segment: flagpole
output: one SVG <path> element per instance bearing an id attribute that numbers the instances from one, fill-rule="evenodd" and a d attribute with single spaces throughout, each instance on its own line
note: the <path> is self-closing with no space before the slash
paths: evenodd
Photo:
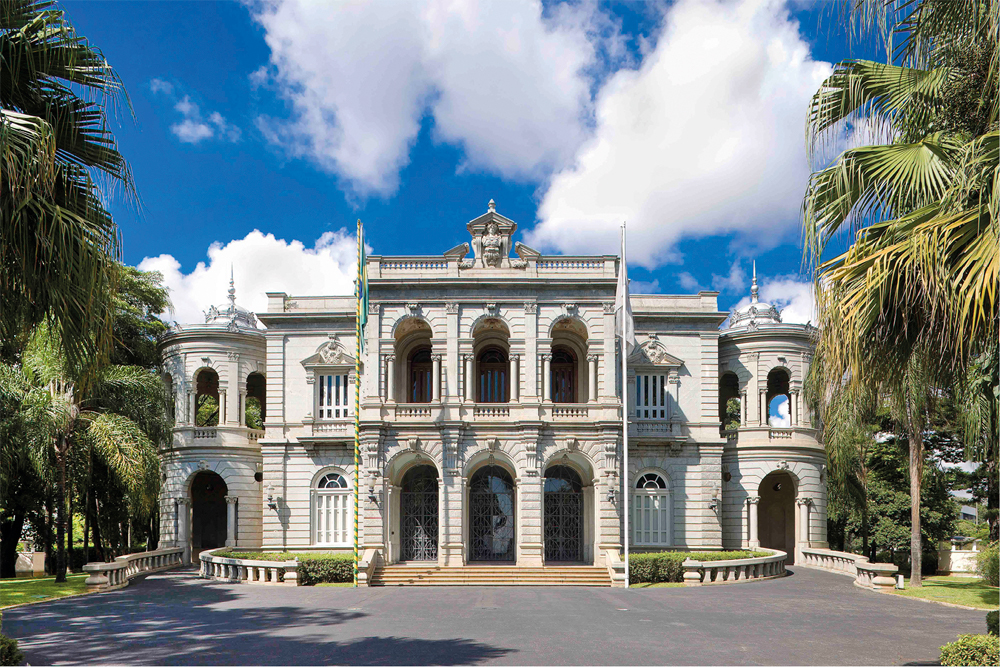
<path id="1" fill-rule="evenodd" d="M 356 285 L 356 332 L 354 430 L 354 534 L 353 553 L 354 557 L 353 574 L 353 586 L 358 587 L 359 569 L 359 497 L 360 475 L 360 380 L 362 341 L 362 292 L 364 288 L 362 281 L 364 267 L 362 266 L 363 252 L 362 223 L 358 218 L 357 225 L 358 251 L 358 267 Z"/>
<path id="2" fill-rule="evenodd" d="M 630 485 L 628 480 L 629 474 L 628 437 L 627 408 L 628 397 L 627 384 L 627 342 L 623 334 L 620 344 L 622 363 L 622 415 L 623 437 L 623 461 L 622 490 L 624 522 L 624 535 L 625 587 L 628 588 L 630 583 L 629 553 L 630 541 L 629 518 L 629 497 Z M 620 271 L 626 271 L 626 258 L 625 251 L 626 229 L 624 221 L 622 227 L 622 254 Z"/>

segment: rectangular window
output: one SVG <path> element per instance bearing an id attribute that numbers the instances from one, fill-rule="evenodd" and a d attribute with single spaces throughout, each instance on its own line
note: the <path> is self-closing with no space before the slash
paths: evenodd
<path id="1" fill-rule="evenodd" d="M 668 419 L 670 414 L 668 385 L 667 384 L 667 374 L 663 373 L 653 374 L 636 374 L 636 418 L 643 419 Z"/>
<path id="2" fill-rule="evenodd" d="M 349 373 L 333 375 L 318 375 L 319 408 L 318 413 L 318 419 L 338 419 L 350 416 L 348 384 Z"/>

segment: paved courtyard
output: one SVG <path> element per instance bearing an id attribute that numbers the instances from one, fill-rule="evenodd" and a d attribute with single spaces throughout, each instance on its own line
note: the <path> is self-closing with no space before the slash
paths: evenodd
<path id="1" fill-rule="evenodd" d="M 224 584 L 199 580 L 193 571 L 175 571 L 151 576 L 123 590 L 8 610 L 3 616 L 3 632 L 20 640 L 29 664 L 90 663 L 169 664 L 467 664 L 881 664 L 934 663 L 940 646 L 962 633 L 985 631 L 985 612 L 958 609 L 857 589 L 847 577 L 797 567 L 792 576 L 776 581 L 709 587 L 618 590 L 585 588 L 396 588 L 278 587 Z"/>

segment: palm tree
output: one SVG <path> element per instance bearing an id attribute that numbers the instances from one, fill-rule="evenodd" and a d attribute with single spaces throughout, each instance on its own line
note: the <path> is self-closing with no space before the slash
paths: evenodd
<path id="1" fill-rule="evenodd" d="M 807 140 L 811 154 L 837 142 L 867 136 L 871 142 L 846 149 L 829 165 L 812 174 L 803 205 L 807 258 L 816 271 L 818 312 L 822 333 L 816 354 L 823 359 L 823 389 L 817 392 L 829 402 L 839 392 L 867 391 L 883 397 L 906 431 L 910 452 L 912 585 L 920 585 L 920 493 L 923 463 L 922 438 L 930 405 L 941 389 L 951 387 L 969 372 L 971 360 L 998 345 L 997 286 L 1000 275 L 1000 240 L 997 162 L 1000 157 L 997 87 L 1000 59 L 997 48 L 1000 7 L 999 0 L 857 0 L 851 13 L 863 30 L 884 28 L 889 63 L 851 60 L 839 63 L 813 99 L 808 113 Z M 847 234 L 855 238 L 846 251 L 824 260 L 830 243 Z M 890 46 L 893 35 L 902 38 L 898 47 Z"/>
<path id="2" fill-rule="evenodd" d="M 85 390 L 77 390 L 73 381 L 75 374 L 62 355 L 60 343 L 43 327 L 36 332 L 17 365 L 0 364 L 0 399 L 5 407 L 5 418 L 25 426 L 20 431 L 38 469 L 56 478 L 57 573 L 57 581 L 64 581 L 66 572 L 65 543 L 67 466 L 73 456 L 97 455 L 126 487 L 130 512 L 135 516 L 146 516 L 155 508 L 159 486 L 159 460 L 154 442 L 161 440 L 165 431 L 165 391 L 161 379 L 154 371 L 132 366 L 107 366 L 91 374 L 92 380 Z"/>
<path id="3" fill-rule="evenodd" d="M 110 348 L 113 313 L 107 301 L 117 277 L 112 265 L 120 253 L 119 232 L 105 204 L 108 197 L 121 192 L 127 201 L 136 202 L 133 178 L 108 125 L 107 110 L 122 101 L 132 111 L 120 80 L 99 50 L 77 35 L 63 14 L 50 0 L 1 0 L 0 9 L 0 243 L 0 342 L 18 349 L 36 324 L 47 320 L 59 334 L 70 360 L 107 355 Z"/>

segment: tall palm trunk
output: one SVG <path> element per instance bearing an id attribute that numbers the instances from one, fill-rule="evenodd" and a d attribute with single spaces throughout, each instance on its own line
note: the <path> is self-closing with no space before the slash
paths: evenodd
<path id="1" fill-rule="evenodd" d="M 911 569 L 910 586 L 922 587 L 922 553 L 921 520 L 920 513 L 923 464 L 923 442 L 922 433 L 911 422 L 911 426 L 908 430 L 909 452 L 910 496 L 911 500 L 911 541 L 910 550 Z"/>
<path id="2" fill-rule="evenodd" d="M 57 532 L 57 551 L 56 582 L 65 582 L 66 576 L 65 526 L 66 502 L 66 462 L 64 446 L 65 440 L 61 435 L 59 441 L 59 450 L 56 455 L 59 472 L 59 482 L 57 492 L 56 512 Z"/>

